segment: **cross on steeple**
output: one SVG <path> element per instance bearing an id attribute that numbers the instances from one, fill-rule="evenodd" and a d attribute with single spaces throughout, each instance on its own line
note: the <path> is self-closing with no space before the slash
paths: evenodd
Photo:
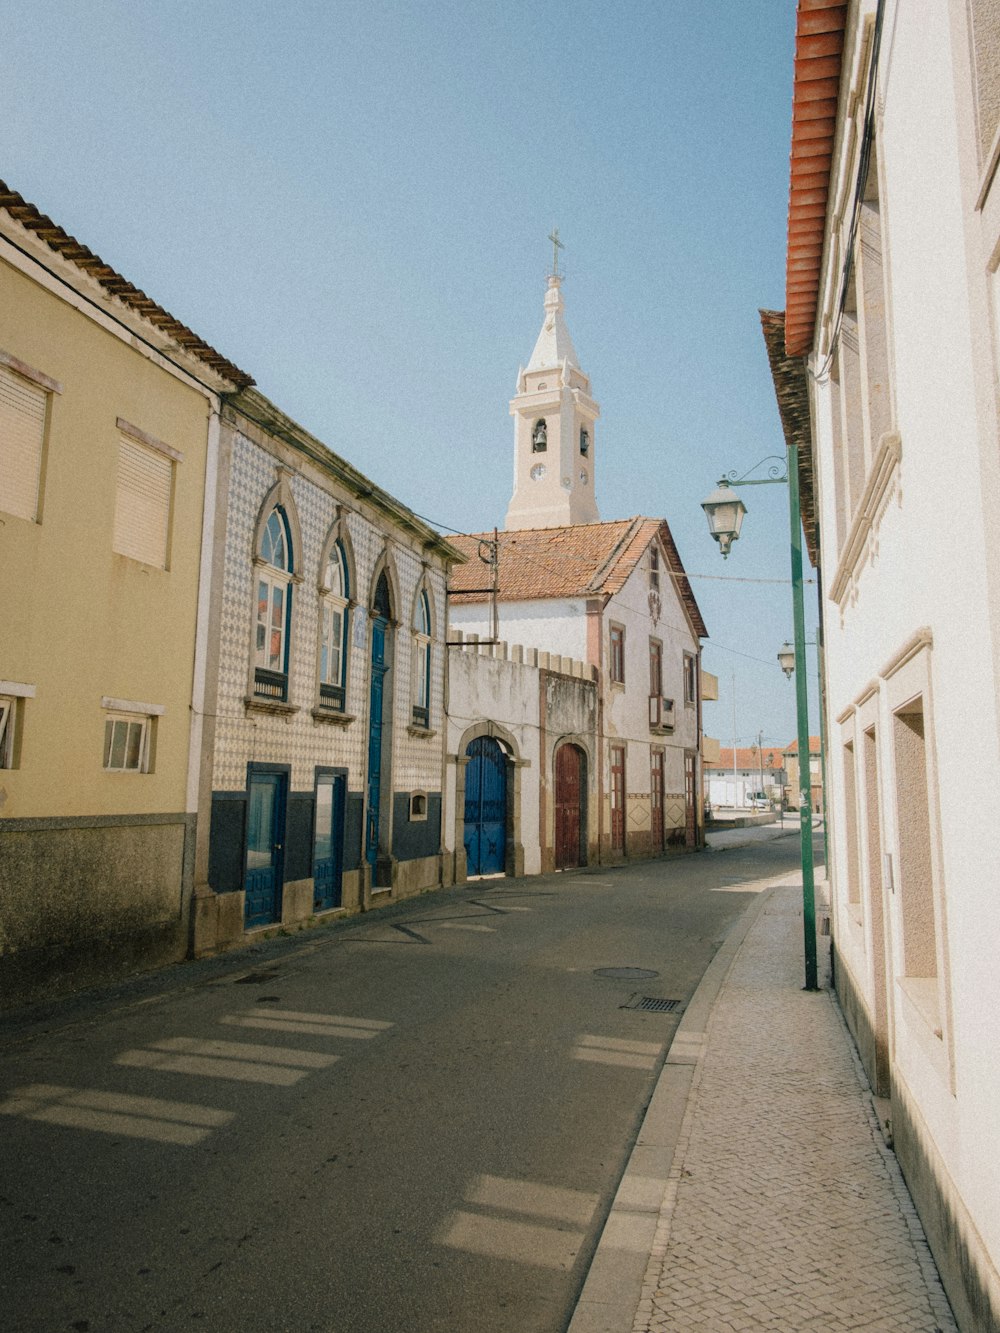
<path id="1" fill-rule="evenodd" d="M 565 248 L 563 243 L 559 239 L 558 229 L 554 228 L 547 238 L 553 243 L 553 263 L 552 276 L 559 276 L 558 267 L 559 250 Z"/>

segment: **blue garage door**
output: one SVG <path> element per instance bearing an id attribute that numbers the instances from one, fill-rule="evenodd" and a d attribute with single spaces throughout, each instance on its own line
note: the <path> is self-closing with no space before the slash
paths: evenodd
<path id="1" fill-rule="evenodd" d="M 480 737 L 471 742 L 467 749 L 465 800 L 465 832 L 464 839 L 467 857 L 467 874 L 474 875 L 503 872 L 505 868 L 506 816 L 506 757 L 499 743 L 490 737 Z"/>

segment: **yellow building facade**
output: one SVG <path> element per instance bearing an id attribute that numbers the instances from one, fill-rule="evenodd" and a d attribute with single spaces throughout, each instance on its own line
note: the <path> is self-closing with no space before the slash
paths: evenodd
<path id="1" fill-rule="evenodd" d="M 202 668 L 196 650 L 203 569 L 206 476 L 213 477 L 220 396 L 251 381 L 19 197 L 0 187 L 0 630 L 0 1002 L 17 1003 L 38 995 L 185 954 L 193 861 Z"/>

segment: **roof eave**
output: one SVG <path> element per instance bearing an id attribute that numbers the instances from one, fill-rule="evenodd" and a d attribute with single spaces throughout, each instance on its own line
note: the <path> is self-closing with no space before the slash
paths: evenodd
<path id="1" fill-rule="evenodd" d="M 819 264 L 803 269 L 800 248 L 805 243 L 821 253 L 828 200 L 848 3 L 844 0 L 799 0 L 796 29 L 786 272 L 785 351 L 788 356 L 805 356 L 813 347 L 821 274 Z"/>

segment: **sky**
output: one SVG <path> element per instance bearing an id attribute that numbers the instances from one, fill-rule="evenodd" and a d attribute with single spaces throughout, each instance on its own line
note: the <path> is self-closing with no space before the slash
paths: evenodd
<path id="1" fill-rule="evenodd" d="M 796 735 L 794 689 L 777 668 L 776 651 L 792 633 L 787 487 L 770 485 L 742 492 L 749 513 L 729 561 L 721 561 L 699 505 L 725 471 L 742 475 L 784 446 L 757 308 L 783 309 L 795 0 L 552 0 L 543 4 L 440 0 L 50 0 L 0 10 L 0 177 L 248 373 L 271 400 L 337 452 L 442 530 L 479 531 L 502 525 L 511 490 L 514 427 L 507 408 L 541 325 L 552 226 L 560 230 L 567 325 L 603 413 L 595 431 L 596 495 L 602 518 L 667 517 L 709 631 L 702 663 L 720 679 L 720 702 L 706 705 L 704 729 L 724 742 L 782 744 Z M 816 587 L 806 586 L 807 639 L 815 639 Z M 818 731 L 815 688 L 811 688 L 811 731 Z"/>

